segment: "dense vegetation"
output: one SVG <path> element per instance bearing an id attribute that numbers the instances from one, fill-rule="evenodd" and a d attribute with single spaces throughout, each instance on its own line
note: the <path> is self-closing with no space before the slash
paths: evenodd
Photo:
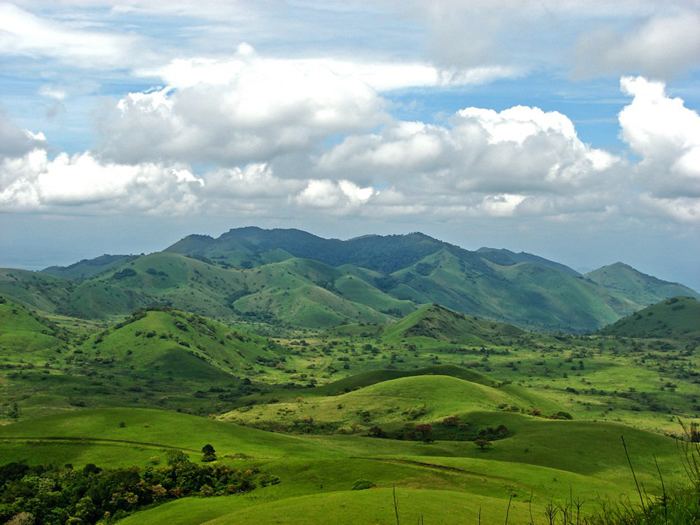
<path id="1" fill-rule="evenodd" d="M 223 465 L 198 465 L 190 461 L 187 455 L 177 450 L 168 453 L 167 466 L 161 467 L 103 469 L 89 463 L 77 470 L 71 464 L 61 468 L 43 465 L 31 466 L 21 463 L 10 463 L 0 466 L 0 520 L 7 521 L 13 519 L 17 522 L 59 525 L 67 524 L 76 525 L 117 520 L 144 506 L 193 495 L 205 496 L 240 494 L 254 490 L 258 471 L 251 469 L 240 470 Z M 276 478 L 268 476 L 262 478 L 263 485 L 279 482 Z"/>

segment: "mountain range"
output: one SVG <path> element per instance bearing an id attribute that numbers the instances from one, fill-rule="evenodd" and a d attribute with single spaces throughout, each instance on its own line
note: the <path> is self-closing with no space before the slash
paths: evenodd
<path id="1" fill-rule="evenodd" d="M 0 270 L 0 293 L 40 310 L 92 319 L 123 315 L 143 307 L 168 306 L 220 319 L 248 319 L 314 329 L 352 323 L 384 324 L 417 310 L 421 305 L 438 304 L 465 314 L 506 322 L 528 329 L 580 332 L 596 330 L 651 304 L 676 296 L 700 297 L 693 289 L 646 275 L 620 262 L 583 275 L 567 266 L 535 255 L 489 248 L 470 251 L 420 233 L 401 235 L 368 235 L 347 240 L 325 239 L 297 229 L 234 228 L 217 238 L 191 234 L 162 251 L 146 255 L 105 255 L 63 267 L 53 266 L 39 272 L 8 269 Z"/>

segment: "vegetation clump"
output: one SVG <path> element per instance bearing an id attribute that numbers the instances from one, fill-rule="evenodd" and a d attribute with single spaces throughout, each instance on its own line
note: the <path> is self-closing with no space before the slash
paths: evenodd
<path id="1" fill-rule="evenodd" d="M 192 495 L 202 496 L 229 495 L 249 492 L 256 487 L 256 480 L 262 485 L 275 483 L 266 476 L 260 476 L 257 469 L 237 469 L 223 465 L 199 465 L 190 461 L 187 455 L 180 451 L 170 452 L 167 466 L 162 467 L 103 469 L 93 464 L 87 464 L 83 469 L 75 469 L 70 465 L 60 468 L 48 465 L 32 466 L 16 462 L 0 466 L 0 523 L 21 518 L 28 522 L 54 525 L 75 524 L 92 524 L 102 520 L 109 521 L 116 520 L 144 506 Z"/>

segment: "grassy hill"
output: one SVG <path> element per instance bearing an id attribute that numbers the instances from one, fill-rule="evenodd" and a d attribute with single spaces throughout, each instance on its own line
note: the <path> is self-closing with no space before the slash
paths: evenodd
<path id="1" fill-rule="evenodd" d="M 75 280 L 83 280 L 113 269 L 122 264 L 136 258 L 138 256 L 130 255 L 110 255 L 106 254 L 92 259 L 85 259 L 68 266 L 51 266 L 41 271 L 43 273 L 57 277 Z"/>
<path id="2" fill-rule="evenodd" d="M 511 337 L 523 334 L 522 330 L 512 325 L 481 319 L 452 311 L 439 305 L 434 304 L 424 306 L 400 320 L 385 328 L 384 337 L 389 341 L 402 341 L 414 338 L 422 338 L 437 341 L 449 341 L 458 343 L 481 344 L 486 342 L 497 343 L 505 337 Z"/>
<path id="3" fill-rule="evenodd" d="M 120 367 L 130 369 L 133 374 L 147 374 L 151 377 L 165 376 L 180 380 L 202 381 L 211 380 L 231 380 L 230 375 L 240 375 L 252 369 L 251 365 L 258 361 L 265 362 L 278 360 L 282 357 L 266 339 L 246 331 L 232 328 L 212 320 L 197 315 L 174 310 L 149 310 L 139 312 L 126 321 L 118 324 L 113 328 L 92 336 L 83 345 L 85 352 L 100 356 L 101 360 L 118 362 Z"/>
<path id="4" fill-rule="evenodd" d="M 62 414 L 0 427 L 0 452 L 5 459 L 28 459 L 33 464 L 45 462 L 70 463 L 79 469 L 88 462 L 106 466 L 151 465 L 165 460 L 167 450 L 181 450 L 197 461 L 202 443 L 212 443 L 222 463 L 240 467 L 255 466 L 279 477 L 280 484 L 258 488 L 247 495 L 208 498 L 191 497 L 156 506 L 127 517 L 122 523 L 185 525 L 240 522 L 323 523 L 395 523 L 392 487 L 396 487 L 401 522 L 415 522 L 422 516 L 429 522 L 455 524 L 475 520 L 480 508 L 483 524 L 503 523 L 508 502 L 512 497 L 510 518 L 512 523 L 528 522 L 530 510 L 541 518 L 547 503 L 565 503 L 571 496 L 584 500 L 583 515 L 595 511 L 597 498 L 633 496 L 634 486 L 621 445 L 615 444 L 623 433 L 635 458 L 637 477 L 650 493 L 660 492 L 652 455 L 656 457 L 669 485 L 679 479 L 680 465 L 674 466 L 676 447 L 672 439 L 606 423 L 545 421 L 521 417 L 508 423 L 517 431 L 485 453 L 462 442 L 437 442 L 429 444 L 354 436 L 289 436 L 172 412 L 132 409 L 101 409 Z M 351 490 L 356 480 L 367 479 L 378 486 L 368 490 Z"/>
<path id="5" fill-rule="evenodd" d="M 64 345 L 65 335 L 62 330 L 49 320 L 40 316 L 26 307 L 0 296 L 0 362 L 8 363 L 31 362 L 39 355 L 45 358 L 58 348 Z"/>
<path id="6" fill-rule="evenodd" d="M 0 294 L 26 305 L 48 312 L 54 312 L 59 310 L 70 301 L 71 294 L 74 288 L 73 283 L 56 277 L 38 272 L 12 269 L 0 269 Z"/>
<path id="7" fill-rule="evenodd" d="M 643 273 L 623 263 L 618 262 L 611 265 L 605 266 L 586 274 L 586 278 L 599 284 L 626 300 L 632 301 L 641 307 L 653 304 L 668 298 L 680 296 L 693 297 L 700 299 L 700 295 L 696 291 L 677 283 L 668 282 Z"/>
<path id="8" fill-rule="evenodd" d="M 662 301 L 632 314 L 601 330 L 602 334 L 627 337 L 644 338 L 690 339 L 700 340 L 700 302 L 694 298 L 688 297 L 677 297 Z"/>

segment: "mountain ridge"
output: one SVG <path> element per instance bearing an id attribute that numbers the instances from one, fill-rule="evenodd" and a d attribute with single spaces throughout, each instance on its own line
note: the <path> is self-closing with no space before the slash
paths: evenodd
<path id="1" fill-rule="evenodd" d="M 160 252 L 138 256 L 103 256 L 64 267 L 52 267 L 42 272 L 0 271 L 0 292 L 39 309 L 90 318 L 103 318 L 122 315 L 147 306 L 168 306 L 222 319 L 245 319 L 312 328 L 321 328 L 350 323 L 365 322 L 386 324 L 428 304 L 436 303 L 463 314 L 514 324 L 527 329 L 573 332 L 594 331 L 650 304 L 674 295 L 698 295 L 691 289 L 648 276 L 627 266 L 582 275 L 565 265 L 531 254 L 487 247 L 473 252 L 418 232 L 388 235 L 366 235 L 346 240 L 324 238 L 298 229 L 269 229 L 246 227 L 230 229 L 217 237 L 195 234 L 186 236 Z"/>

